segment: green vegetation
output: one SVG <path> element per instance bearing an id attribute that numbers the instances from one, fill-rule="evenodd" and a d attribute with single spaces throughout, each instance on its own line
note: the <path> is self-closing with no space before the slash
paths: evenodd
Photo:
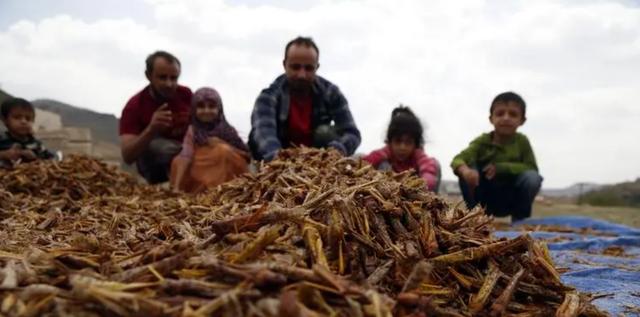
<path id="1" fill-rule="evenodd" d="M 617 206 L 640 207 L 640 177 L 633 182 L 627 182 L 606 186 L 600 189 L 586 193 L 580 197 L 579 196 L 578 202 L 595 206 Z"/>

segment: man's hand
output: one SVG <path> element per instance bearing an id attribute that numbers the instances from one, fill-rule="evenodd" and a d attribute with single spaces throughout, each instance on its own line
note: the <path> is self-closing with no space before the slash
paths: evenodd
<path id="1" fill-rule="evenodd" d="M 21 150 L 21 157 L 26 161 L 32 161 L 37 159 L 37 157 L 35 153 L 31 150 L 27 149 L 23 150 Z"/>
<path id="2" fill-rule="evenodd" d="M 335 149 L 343 155 L 346 156 L 347 154 L 347 150 L 343 144 L 337 141 L 333 141 L 329 142 L 328 146 Z"/>
<path id="3" fill-rule="evenodd" d="M 488 180 L 492 180 L 495 177 L 496 173 L 496 168 L 494 164 L 490 164 L 483 168 L 483 172 L 486 177 Z"/>
<path id="4" fill-rule="evenodd" d="M 165 130 L 171 127 L 172 123 L 172 113 L 169 109 L 167 103 L 165 103 L 156 110 L 153 115 L 150 123 L 149 128 L 153 133 L 157 133 Z"/>
<path id="5" fill-rule="evenodd" d="M 131 164 L 137 160 L 147 148 L 150 142 L 156 137 L 158 133 L 168 130 L 173 124 L 172 112 L 169 109 L 166 103 L 161 106 L 153 113 L 150 124 L 139 134 L 129 134 L 125 133 L 120 136 L 121 144 L 121 151 L 123 159 L 127 164 Z"/>

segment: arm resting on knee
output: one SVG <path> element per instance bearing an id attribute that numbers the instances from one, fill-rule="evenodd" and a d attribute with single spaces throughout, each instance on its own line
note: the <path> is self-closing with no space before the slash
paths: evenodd
<path id="1" fill-rule="evenodd" d="M 142 154 L 149 144 L 154 137 L 154 133 L 152 133 L 149 129 L 145 129 L 140 135 L 130 134 L 124 134 L 120 136 L 121 142 L 121 152 L 123 160 L 128 164 L 131 164 L 136 161 L 138 157 Z"/>

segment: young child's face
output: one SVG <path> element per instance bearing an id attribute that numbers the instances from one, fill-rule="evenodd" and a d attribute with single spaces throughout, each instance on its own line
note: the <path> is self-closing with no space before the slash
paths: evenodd
<path id="1" fill-rule="evenodd" d="M 415 150 L 416 146 L 414 138 L 409 135 L 404 134 L 398 137 L 395 137 L 390 140 L 390 145 L 391 151 L 396 158 L 402 161 L 409 159 Z"/>
<path id="2" fill-rule="evenodd" d="M 508 102 L 506 103 L 496 103 L 490 117 L 490 121 L 494 128 L 495 133 L 504 136 L 514 135 L 518 127 L 524 123 L 524 117 L 520 105 L 515 102 Z"/>
<path id="3" fill-rule="evenodd" d="M 22 107 L 16 107 L 10 111 L 7 117 L 3 119 L 5 125 L 10 133 L 18 137 L 26 137 L 32 135 L 33 131 L 33 126 L 35 114 L 33 110 L 28 108 Z"/>
<path id="4" fill-rule="evenodd" d="M 205 101 L 198 102 L 196 106 L 196 110 L 195 114 L 197 119 L 201 122 L 209 123 L 214 122 L 218 119 L 220 112 L 220 108 L 217 103 L 211 100 L 203 100 Z"/>

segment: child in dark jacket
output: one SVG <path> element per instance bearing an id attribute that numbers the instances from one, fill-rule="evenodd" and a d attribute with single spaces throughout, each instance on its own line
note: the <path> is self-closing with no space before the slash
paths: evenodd
<path id="1" fill-rule="evenodd" d="M 541 187 L 542 178 L 539 174 L 535 157 L 528 138 L 516 130 L 525 122 L 526 103 L 520 96 L 512 92 L 505 92 L 495 97 L 490 108 L 490 121 L 494 128 L 492 132 L 482 134 L 471 142 L 467 148 L 454 157 L 451 166 L 454 172 L 458 176 L 462 194 L 469 209 L 479 204 L 486 208 L 488 214 L 499 216 L 512 216 L 512 221 L 518 221 L 531 216 L 532 204 L 534 199 Z"/>
<path id="2" fill-rule="evenodd" d="M 409 108 L 401 105 L 392 111 L 391 120 L 388 128 L 385 142 L 386 146 L 373 152 L 362 158 L 370 163 L 377 169 L 382 170 L 392 170 L 397 173 L 413 169 L 425 182 L 427 189 L 436 192 L 440 182 L 440 167 L 438 161 L 434 158 L 428 156 L 423 149 L 424 144 L 423 129 L 419 119 L 415 115 Z"/>
<path id="3" fill-rule="evenodd" d="M 33 136 L 33 125 L 35 117 L 35 110 L 32 104 L 26 100 L 21 98 L 11 98 L 4 101 L 0 107 L 0 111 L 2 120 L 7 129 L 4 135 L 0 136 L 0 167 L 10 167 L 20 162 L 28 162 L 40 159 L 51 159 L 56 156 L 46 149 L 42 143 Z"/>

